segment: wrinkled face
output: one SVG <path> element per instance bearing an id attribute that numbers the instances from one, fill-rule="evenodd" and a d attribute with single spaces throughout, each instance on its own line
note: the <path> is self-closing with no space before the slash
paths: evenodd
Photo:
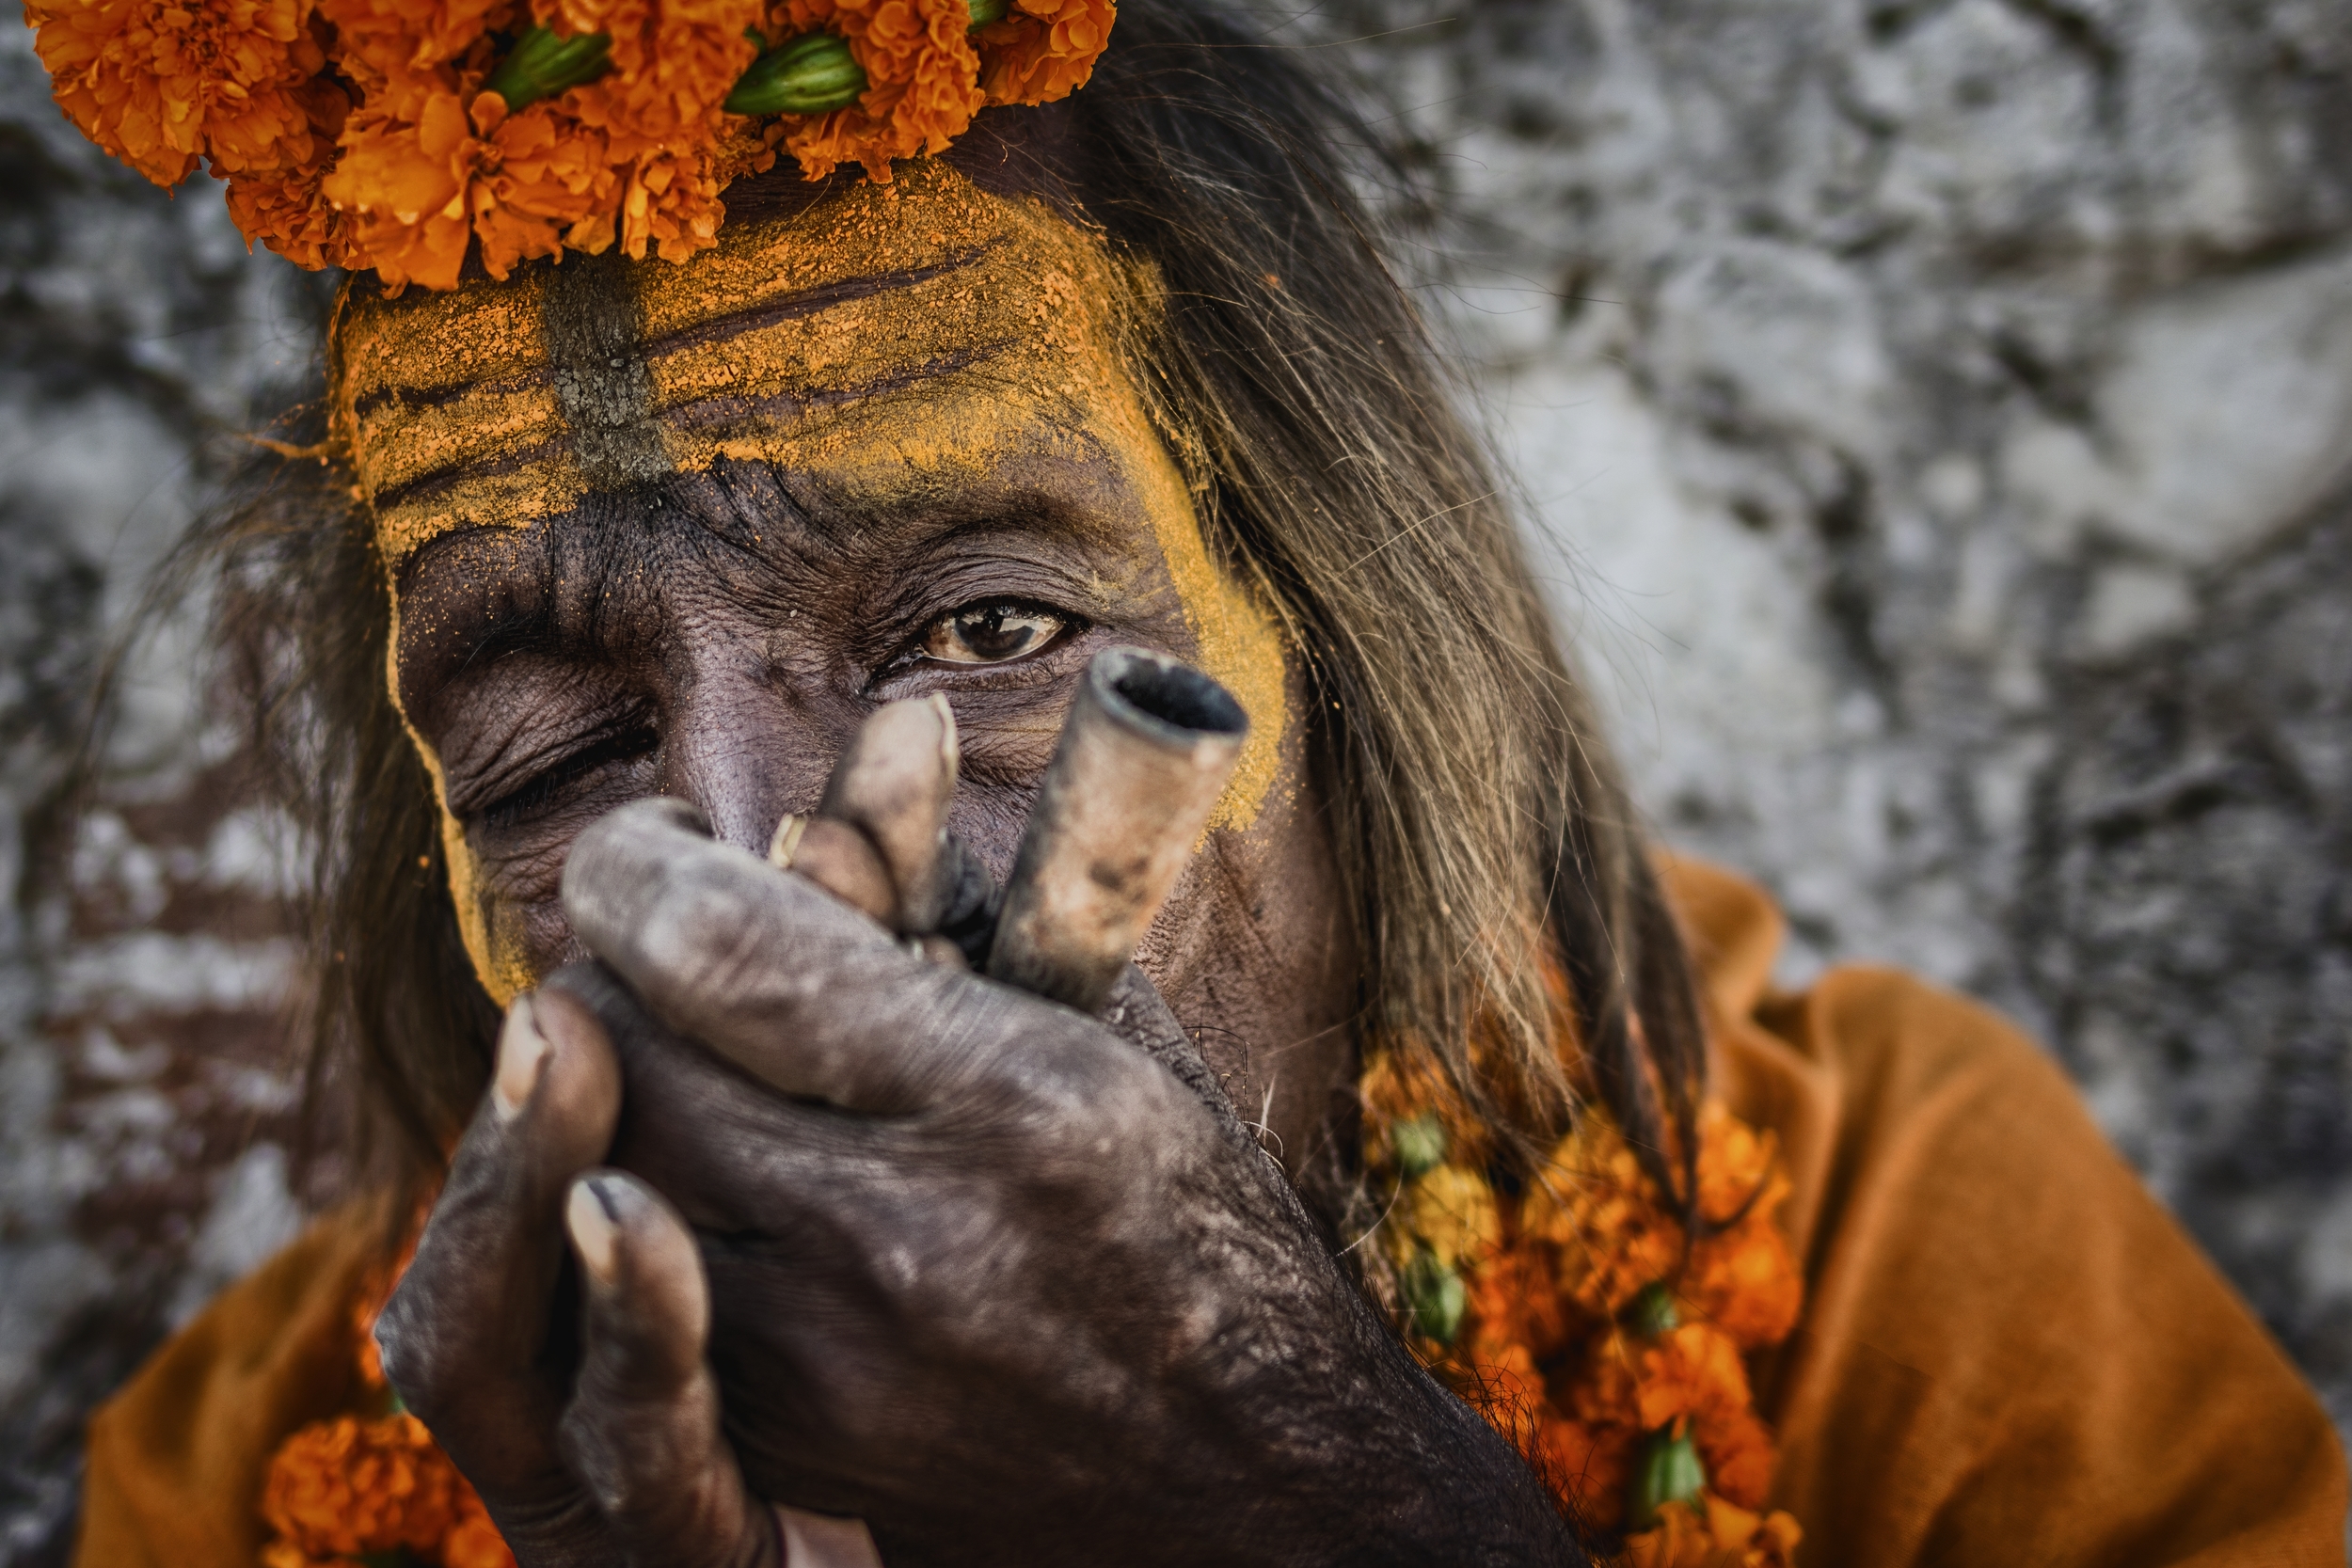
<path id="1" fill-rule="evenodd" d="M 1353 982 L 1323 821 L 1304 781 L 1300 681 L 1265 608 L 1210 558 L 1184 480 L 1143 409 L 1120 325 L 1150 306 L 1148 283 L 1117 267 L 1095 239 L 1035 201 L 986 193 L 947 168 L 921 164 L 890 189 L 860 185 L 787 218 L 728 225 L 719 249 L 684 265 L 573 261 L 523 281 L 386 304 L 356 297 L 338 326 L 338 404 L 395 587 L 392 689 L 439 787 L 453 896 L 479 972 L 501 1002 L 578 953 L 556 896 L 567 846 L 588 822 L 634 796 L 672 793 L 702 807 L 723 840 L 762 852 L 781 814 L 812 808 L 836 755 L 878 704 L 943 692 L 959 720 L 964 768 L 951 823 L 1003 875 L 1082 667 L 1097 648 L 1126 641 L 1177 654 L 1225 682 L 1250 711 L 1253 736 L 1203 847 L 1147 940 L 1141 958 L 1185 1022 L 1209 1027 L 1248 1117 L 1263 1109 L 1292 1148 L 1315 1126 L 1347 1055 L 1341 1024 Z"/>

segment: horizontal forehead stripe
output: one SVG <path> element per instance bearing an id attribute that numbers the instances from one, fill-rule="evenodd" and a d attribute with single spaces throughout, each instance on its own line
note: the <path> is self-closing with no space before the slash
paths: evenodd
<path id="1" fill-rule="evenodd" d="M 560 438 L 525 446 L 495 457 L 447 465 L 379 490 L 374 500 L 379 511 L 427 506 L 478 482 L 508 477 L 537 466 L 556 464 L 568 455 L 568 444 Z"/>
<path id="2" fill-rule="evenodd" d="M 980 346 L 931 358 L 921 364 L 866 381 L 824 388 L 801 388 L 770 393 L 722 393 L 696 399 L 662 410 L 657 418 L 664 429 L 693 436 L 723 436 L 751 422 L 787 420 L 882 398 L 987 362 L 1024 345 L 1005 343 Z M 771 428 L 762 432 L 762 445 L 782 445 L 797 437 L 779 435 Z M 707 464 L 716 449 L 696 448 L 689 456 Z"/>
<path id="3" fill-rule="evenodd" d="M 741 334 L 812 316 L 839 305 L 858 303 L 894 291 L 916 286 L 961 270 L 980 261 L 993 246 L 993 243 L 970 248 L 935 264 L 901 269 L 865 277 L 851 278 L 787 293 L 752 307 L 648 338 L 642 346 L 644 358 L 651 360 L 731 340 Z"/>
<path id="4" fill-rule="evenodd" d="M 388 405 L 397 405 L 403 412 L 419 413 L 442 408 L 474 396 L 499 397 L 548 386 L 551 371 L 545 365 L 516 374 L 432 386 L 381 385 L 353 401 L 352 418 L 364 421 Z"/>

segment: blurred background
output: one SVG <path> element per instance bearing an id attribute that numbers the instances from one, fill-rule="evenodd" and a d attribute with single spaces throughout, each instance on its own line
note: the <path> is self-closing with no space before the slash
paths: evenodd
<path id="1" fill-rule="evenodd" d="M 1414 176 L 1394 207 L 1403 265 L 1460 351 L 1470 395 L 1514 465 L 1541 562 L 1661 835 L 1760 878 L 1792 917 L 1785 982 L 1851 958 L 1905 964 L 2020 1017 L 2074 1073 L 2099 1120 L 2352 1424 L 2352 6 L 2312 0 L 1340 0 L 1310 16 L 1263 15 L 1270 38 L 1351 70 Z M 326 285 L 245 249 L 207 180 L 174 199 L 98 154 L 56 113 L 24 27 L 0 21 L 0 877 L 14 895 L 0 909 L 0 1565 L 65 1560 L 82 1416 L 157 1339 L 300 1225 L 288 1152 L 295 1089 L 277 1007 L 294 954 L 279 906 L 292 846 L 245 797 L 235 733 L 203 704 L 195 615 L 166 623 L 130 665 L 96 812 L 71 834 L 59 803 L 98 665 L 159 558 L 260 424 L 308 387 Z"/>

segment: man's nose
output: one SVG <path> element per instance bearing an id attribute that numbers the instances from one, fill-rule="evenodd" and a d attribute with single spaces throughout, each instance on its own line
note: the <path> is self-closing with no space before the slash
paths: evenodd
<path id="1" fill-rule="evenodd" d="M 807 813 L 818 803 L 835 760 L 851 736 L 860 717 L 852 704 L 811 704 L 802 694 L 744 671 L 703 671 L 689 689 L 669 705 L 663 738 L 662 792 L 690 801 L 705 813 L 718 840 L 764 856 L 780 818 L 787 812 Z"/>

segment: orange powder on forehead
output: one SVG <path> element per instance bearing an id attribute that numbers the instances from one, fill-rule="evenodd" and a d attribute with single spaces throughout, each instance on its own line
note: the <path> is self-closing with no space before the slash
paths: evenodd
<path id="1" fill-rule="evenodd" d="M 851 501 L 869 488 L 876 501 L 980 483 L 1015 440 L 1033 453 L 1040 438 L 1116 462 L 1147 513 L 1205 670 L 1231 688 L 1252 718 L 1252 737 L 1211 827 L 1250 827 L 1279 773 L 1287 714 L 1282 635 L 1257 598 L 1220 566 L 1202 539 L 1195 499 L 1147 414 L 1126 350 L 1136 311 L 1156 307 L 1157 287 L 1120 262 L 1099 238 L 1037 201 L 988 194 L 945 165 L 915 160 L 891 186 L 857 184 L 787 218 L 729 223 L 714 247 L 680 266 L 579 257 L 502 284 L 484 281 L 425 299 L 347 296 L 336 331 L 335 415 L 375 516 L 380 554 L 394 571 L 424 543 L 455 528 L 522 528 L 571 510 L 588 491 L 702 470 L 723 458 L 817 473 Z M 457 824 L 443 834 L 469 950 L 501 1001 L 529 980 L 501 955 Z"/>
<path id="2" fill-rule="evenodd" d="M 404 562 L 423 541 L 453 529 L 475 526 L 524 526 L 574 506 L 585 488 L 573 467 L 542 326 L 548 275 L 535 272 L 503 285 L 480 280 L 452 293 L 411 295 L 388 303 L 362 287 L 347 287 L 335 323 L 330 405 L 337 434 L 351 455 L 362 499 L 373 511 L 379 546 L 389 562 Z"/>

